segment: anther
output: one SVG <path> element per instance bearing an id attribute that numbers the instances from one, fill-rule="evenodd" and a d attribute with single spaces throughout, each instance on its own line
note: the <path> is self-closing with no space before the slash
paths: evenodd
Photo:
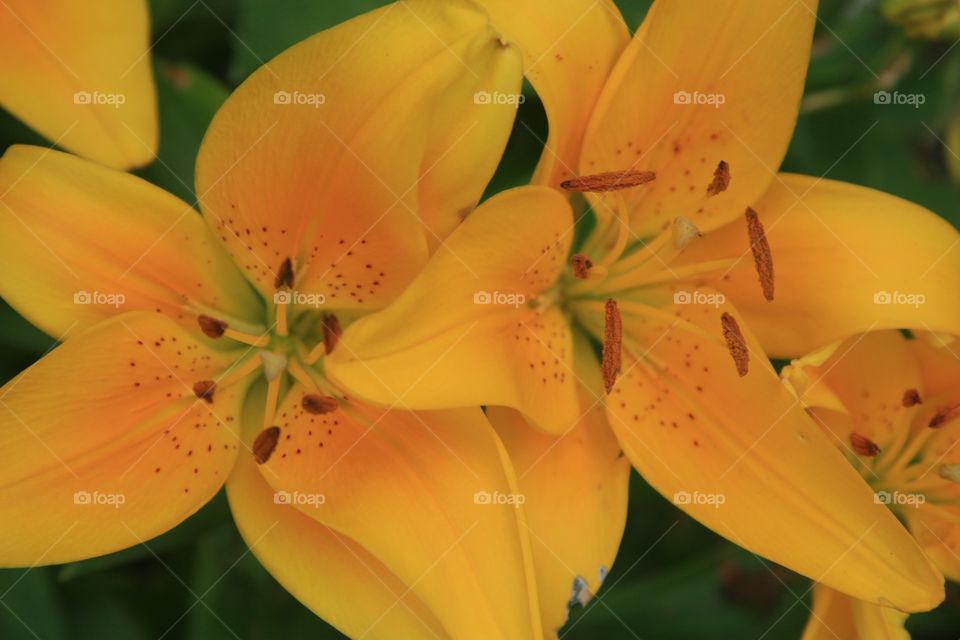
<path id="1" fill-rule="evenodd" d="M 223 336 L 228 327 L 228 323 L 216 319 L 206 315 L 199 315 L 197 319 L 201 330 L 208 337 L 216 339 Z"/>
<path id="2" fill-rule="evenodd" d="M 674 247 L 679 250 L 685 249 L 694 239 L 702 236 L 701 232 L 695 224 L 687 218 L 683 216 L 678 216 L 673 220 L 672 227 L 672 234 Z"/>
<path id="3" fill-rule="evenodd" d="M 850 442 L 854 452 L 861 456 L 870 457 L 876 457 L 881 451 L 880 447 L 874 442 L 865 436 L 851 431 L 850 438 Z"/>
<path id="4" fill-rule="evenodd" d="M 928 423 L 928 427 L 934 429 L 941 428 L 946 423 L 960 415 L 960 403 L 955 403 L 950 405 L 946 405 L 938 408 L 935 414 Z"/>
<path id="5" fill-rule="evenodd" d="M 342 332 L 341 326 L 337 317 L 334 314 L 326 313 L 322 316 L 323 340 L 325 352 L 328 356 L 332 352 L 338 342 Z"/>
<path id="6" fill-rule="evenodd" d="M 656 174 L 650 171 L 641 171 L 628 170 L 624 171 L 616 171 L 584 176 L 561 182 L 561 188 L 568 191 L 593 193 L 600 192 L 607 192 L 637 187 L 655 180 Z"/>
<path id="7" fill-rule="evenodd" d="M 613 299 L 608 299 L 605 304 L 604 325 L 604 336 L 602 349 L 601 368 L 606 394 L 610 393 L 621 370 L 622 360 L 622 320 L 617 302 Z"/>
<path id="8" fill-rule="evenodd" d="M 309 413 L 316 415 L 320 415 L 336 411 L 339 407 L 339 403 L 336 398 L 329 396 L 324 396 L 317 394 L 305 394 L 302 400 L 302 408 Z"/>
<path id="9" fill-rule="evenodd" d="M 291 258 L 287 257 L 281 264 L 275 276 L 274 285 L 276 289 L 287 288 L 292 288 L 294 279 L 293 267 Z"/>
<path id="10" fill-rule="evenodd" d="M 736 366 L 739 376 L 742 377 L 748 373 L 749 367 L 749 353 L 745 339 L 740 329 L 737 321 L 731 314 L 724 312 L 721 317 L 722 332 L 729 352 Z"/>
<path id="11" fill-rule="evenodd" d="M 258 464 L 263 464 L 268 461 L 276 447 L 279 440 L 281 429 L 277 426 L 271 426 L 260 433 L 254 441 L 252 449 L 255 459 Z"/>
<path id="12" fill-rule="evenodd" d="M 753 254 L 756 270 L 758 274 L 764 298 L 769 301 L 774 300 L 774 267 L 771 249 L 766 238 L 764 227 L 756 211 L 748 207 L 745 212 L 751 248 Z"/>
<path id="13" fill-rule="evenodd" d="M 586 279 L 590 277 L 590 271 L 593 266 L 593 262 L 590 258 L 583 254 L 573 254 L 570 260 L 571 267 L 575 276 L 580 279 Z"/>
<path id="14" fill-rule="evenodd" d="M 725 161 L 720 161 L 715 170 L 711 184 L 707 188 L 707 194 L 710 196 L 715 196 L 725 191 L 729 186 L 731 180 L 731 176 L 729 168 L 729 164 Z"/>
<path id="15" fill-rule="evenodd" d="M 201 380 L 193 384 L 193 391 L 197 398 L 205 400 L 208 403 L 212 403 L 216 387 L 216 383 L 211 380 Z"/>
<path id="16" fill-rule="evenodd" d="M 902 397 L 902 407 L 912 407 L 916 405 L 923 404 L 918 390 L 913 388 L 905 390 Z"/>

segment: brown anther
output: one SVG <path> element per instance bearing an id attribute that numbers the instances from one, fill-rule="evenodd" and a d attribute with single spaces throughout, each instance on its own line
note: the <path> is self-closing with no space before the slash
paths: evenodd
<path id="1" fill-rule="evenodd" d="M 748 228 L 751 250 L 753 254 L 756 270 L 758 274 L 764 298 L 769 301 L 774 300 L 774 266 L 771 249 L 766 238 L 764 227 L 756 211 L 748 207 L 745 214 Z"/>
<path id="2" fill-rule="evenodd" d="M 341 326 L 337 317 L 333 314 L 326 313 L 322 317 L 323 337 L 325 352 L 328 356 L 333 351 L 342 333 Z"/>
<path id="3" fill-rule="evenodd" d="M 946 424 L 946 423 L 960 415 L 960 403 L 953 403 L 953 404 L 942 406 L 938 408 L 935 414 L 928 423 L 928 427 L 935 429 L 940 428 Z"/>
<path id="4" fill-rule="evenodd" d="M 870 457 L 876 457 L 881 451 L 880 447 L 874 442 L 865 436 L 851 431 L 850 438 L 851 446 L 854 452 L 861 456 Z"/>
<path id="5" fill-rule="evenodd" d="M 254 441 L 252 449 L 255 459 L 258 464 L 263 464 L 268 461 L 276 447 L 279 440 L 281 430 L 279 426 L 271 426 L 260 433 Z"/>
<path id="6" fill-rule="evenodd" d="M 578 254 L 571 255 L 570 263 L 576 278 L 583 279 L 587 279 L 590 275 L 590 271 L 593 266 L 593 264 L 590 258 L 583 254 Z"/>
<path id="7" fill-rule="evenodd" d="M 204 400 L 208 403 L 212 403 L 216 387 L 216 383 L 211 380 L 201 380 L 193 384 L 193 393 L 199 398 Z"/>
<path id="8" fill-rule="evenodd" d="M 633 188 L 655 180 L 656 174 L 650 171 L 641 171 L 628 170 L 608 172 L 580 177 L 565 181 L 561 183 L 561 188 L 567 191 L 597 193 Z"/>
<path id="9" fill-rule="evenodd" d="M 913 388 L 905 390 L 902 397 L 902 407 L 912 407 L 916 405 L 922 404 L 922 400 L 918 390 Z"/>
<path id="10" fill-rule="evenodd" d="M 621 370 L 622 360 L 622 320 L 617 302 L 613 299 L 608 299 L 605 304 L 604 325 L 604 336 L 602 350 L 601 369 L 606 393 L 610 393 Z"/>
<path id="11" fill-rule="evenodd" d="M 302 408 L 310 414 L 319 415 L 333 412 L 338 409 L 339 403 L 336 398 L 329 396 L 324 396 L 317 394 L 305 394 L 302 400 Z"/>
<path id="12" fill-rule="evenodd" d="M 202 332 L 207 336 L 214 339 L 222 337 L 228 327 L 228 323 L 216 319 L 206 315 L 199 315 L 197 319 Z"/>
<path id="13" fill-rule="evenodd" d="M 729 164 L 725 161 L 720 161 L 714 172 L 712 183 L 707 188 L 707 194 L 710 196 L 715 196 L 725 191 L 729 186 L 731 180 L 731 176 L 729 168 Z"/>
<path id="14" fill-rule="evenodd" d="M 736 366 L 739 376 L 743 377 L 748 373 L 749 367 L 749 353 L 745 339 L 740 329 L 737 321 L 733 316 L 726 312 L 724 312 L 721 317 L 722 333 L 729 352 Z"/>
<path id="15" fill-rule="evenodd" d="M 287 257 L 281 264 L 275 276 L 274 285 L 276 289 L 287 288 L 292 288 L 294 279 L 293 267 L 291 258 Z"/>

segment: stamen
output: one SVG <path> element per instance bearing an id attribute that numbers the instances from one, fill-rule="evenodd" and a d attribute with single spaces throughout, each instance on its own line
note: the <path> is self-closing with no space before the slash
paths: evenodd
<path id="1" fill-rule="evenodd" d="M 683 216 L 677 216 L 673 221 L 672 230 L 674 247 L 679 250 L 685 249 L 694 239 L 702 236 L 701 232 L 695 224 L 687 218 Z"/>
<path id="2" fill-rule="evenodd" d="M 876 457 L 881 451 L 880 447 L 874 442 L 868 438 L 860 434 L 851 431 L 850 438 L 850 442 L 854 452 L 861 456 L 870 457 Z"/>
<path id="3" fill-rule="evenodd" d="M 258 464 L 264 464 L 269 460 L 278 443 L 281 431 L 279 426 L 271 426 L 260 433 L 254 441 L 252 449 L 255 460 Z"/>
<path id="4" fill-rule="evenodd" d="M 264 404 L 264 411 L 263 420 L 264 428 L 274 422 L 274 417 L 276 413 L 279 400 L 279 395 L 281 379 L 279 376 L 268 380 L 266 398 Z"/>
<path id="5" fill-rule="evenodd" d="M 955 483 L 960 484 L 960 464 L 941 464 L 938 469 L 938 475 L 942 478 Z"/>
<path id="6" fill-rule="evenodd" d="M 570 260 L 571 267 L 575 276 L 580 279 L 586 279 L 590 277 L 590 271 L 593 266 L 592 260 L 585 255 L 577 253 L 573 255 Z"/>
<path id="7" fill-rule="evenodd" d="M 771 249 L 767 241 L 764 228 L 756 211 L 748 207 L 745 214 L 746 216 L 751 248 L 764 297 L 771 302 L 774 298 L 774 267 Z"/>
<path id="8" fill-rule="evenodd" d="M 316 415 L 320 415 L 336 411 L 339 407 L 339 403 L 336 398 L 329 396 L 324 396 L 317 394 L 307 394 L 303 396 L 302 403 L 303 409 L 309 413 Z"/>
<path id="9" fill-rule="evenodd" d="M 955 403 L 950 405 L 946 405 L 939 408 L 928 424 L 928 427 L 932 429 L 938 429 L 945 425 L 946 423 L 960 415 L 960 403 Z"/>
<path id="10" fill-rule="evenodd" d="M 739 376 L 742 377 L 748 373 L 749 367 L 749 352 L 743 335 L 736 320 L 731 314 L 724 312 L 721 317 L 722 331 L 729 352 L 736 366 Z"/>
<path id="11" fill-rule="evenodd" d="M 656 174 L 650 171 L 641 171 L 628 170 L 624 171 L 615 171 L 580 177 L 562 182 L 561 186 L 564 190 L 576 192 L 601 193 L 631 188 L 639 186 L 655 180 Z"/>
<path id="12" fill-rule="evenodd" d="M 604 311 L 604 337 L 602 351 L 601 369 L 606 393 L 610 393 L 621 370 L 622 360 L 622 318 L 616 301 L 611 298 L 606 301 Z"/>
<path id="13" fill-rule="evenodd" d="M 720 161 L 714 172 L 713 179 L 707 190 L 708 196 L 716 196 L 723 192 L 728 188 L 731 181 L 731 176 L 729 168 L 729 164 L 725 161 Z"/>
<path id="14" fill-rule="evenodd" d="M 212 380 L 202 380 L 197 382 L 193 386 L 193 393 L 199 398 L 204 400 L 212 405 L 214 393 L 216 388 L 216 383 Z"/>
<path id="15" fill-rule="evenodd" d="M 274 283 L 275 289 L 288 288 L 292 288 L 294 279 L 294 272 L 291 258 L 287 257 L 284 260 L 276 273 Z"/>
<path id="16" fill-rule="evenodd" d="M 917 389 L 907 389 L 904 393 L 902 399 L 902 407 L 911 407 L 922 403 L 921 397 Z"/>
<path id="17" fill-rule="evenodd" d="M 226 331 L 228 327 L 227 323 L 206 315 L 199 315 L 197 318 L 198 323 L 202 332 L 208 337 L 216 339 L 222 337 Z"/>

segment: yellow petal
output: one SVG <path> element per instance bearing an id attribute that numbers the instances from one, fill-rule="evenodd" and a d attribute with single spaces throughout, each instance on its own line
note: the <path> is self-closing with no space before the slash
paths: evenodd
<path id="1" fill-rule="evenodd" d="M 477 209 L 452 235 L 405 292 L 388 308 L 351 324 L 326 364 L 328 374 L 357 396 L 376 403 L 416 409 L 436 409 L 475 405 L 505 405 L 519 410 L 538 426 L 555 433 L 565 432 L 579 416 L 575 391 L 577 381 L 573 372 L 571 331 L 563 314 L 556 306 L 535 308 L 538 296 L 553 284 L 564 265 L 573 233 L 571 208 L 559 192 L 545 187 L 524 187 L 499 194 Z"/>
<path id="2" fill-rule="evenodd" d="M 217 380 L 232 363 L 235 354 L 214 352 L 177 324 L 158 314 L 132 313 L 111 318 L 62 345 L 6 385 L 0 393 L 0 454 L 5 462 L 0 473 L 0 520 L 10 524 L 0 538 L 0 566 L 23 566 L 69 562 L 115 551 L 143 542 L 172 528 L 207 502 L 225 482 L 237 454 L 238 440 L 234 433 L 245 390 L 237 385 L 215 390 L 210 403 L 198 398 L 191 389 L 196 381 Z"/>
<path id="3" fill-rule="evenodd" d="M 607 402 L 611 425 L 628 457 L 648 482 L 703 524 L 741 546 L 832 587 L 873 603 L 887 602 L 905 611 L 927 610 L 943 599 L 942 578 L 931 566 L 908 533 L 884 505 L 875 503 L 873 492 L 779 380 L 744 321 L 729 308 L 706 305 L 665 305 L 661 311 L 634 307 L 622 300 L 625 350 L 624 370 Z M 732 339 L 730 318 L 737 320 L 743 342 Z"/>
<path id="4" fill-rule="evenodd" d="M 197 305 L 243 319 L 255 319 L 262 308 L 247 283 L 191 206 L 141 179 L 68 154 L 34 147 L 12 146 L 0 160 L 0 250 L 3 267 L 0 290 L 5 300 L 41 329 L 61 339 L 104 318 L 132 310 L 159 311 L 171 317 L 194 322 L 188 307 Z"/>
<path id="5" fill-rule="evenodd" d="M 355 542 L 285 504 L 275 502 L 276 493 L 262 477 L 250 455 L 242 455 L 227 483 L 227 494 L 236 524 L 251 551 L 279 583 L 313 612 L 349 636 L 388 640 L 450 637 L 413 593 L 376 558 Z"/>
<path id="6" fill-rule="evenodd" d="M 544 0 L 517 2 L 510 0 L 479 0 L 490 13 L 494 24 L 508 41 L 517 43 L 523 53 L 524 71 L 544 105 L 549 125 L 549 134 L 541 160 L 532 181 L 556 187 L 561 181 L 572 178 L 577 166 L 582 140 L 591 112 L 600 94 L 609 73 L 629 41 L 628 30 L 615 4 L 609 0 Z"/>
<path id="7" fill-rule="evenodd" d="M 272 296 L 275 272 L 287 257 L 293 258 L 297 274 L 294 288 L 326 295 L 328 305 L 339 308 L 376 308 L 397 294 L 425 261 L 428 247 L 437 245 L 476 204 L 499 162 L 517 107 L 496 97 L 517 95 L 521 83 L 520 54 L 514 47 L 503 47 L 483 10 L 464 0 L 440 3 L 416 0 L 389 5 L 313 36 L 280 54 L 246 80 L 217 113 L 202 144 L 197 165 L 197 188 L 205 216 L 258 289 Z"/>
<path id="8" fill-rule="evenodd" d="M 742 0 L 725 0 L 711 3 L 708 11 L 699 2 L 656 2 L 613 71 L 597 105 L 586 134 L 579 172 L 589 174 L 633 168 L 657 172 L 656 181 L 635 189 L 614 194 L 614 202 L 623 196 L 634 232 L 645 237 L 660 231 L 677 215 L 686 216 L 703 230 L 715 228 L 738 216 L 764 192 L 785 153 L 794 128 L 805 79 L 817 9 L 816 0 L 770 0 L 759 3 Z M 727 191 L 710 197 L 707 189 L 721 160 L 728 163 L 732 179 Z"/>
<path id="9" fill-rule="evenodd" d="M 906 509 L 906 517 L 911 531 L 924 551 L 950 581 L 960 581 L 960 525 L 960 507 L 955 503 L 947 505 L 940 505 L 936 508 L 930 508 L 925 504 L 916 509 Z M 954 465 L 959 454 L 954 453 Z"/>
<path id="10" fill-rule="evenodd" d="M 0 8 L 0 105 L 59 146 L 111 167 L 128 168 L 144 165 L 153 160 L 158 140 L 156 102 L 149 47 L 149 18 L 145 0 L 105 0 L 94 2 L 79 0 L 51 0 L 40 3 L 29 0 L 6 0 Z"/>
<path id="11" fill-rule="evenodd" d="M 775 266 L 776 296 L 772 303 L 763 298 L 750 255 L 747 231 L 744 219 L 712 233 L 692 244 L 682 258 L 688 263 L 727 258 L 741 259 L 733 269 L 719 271 L 705 279 L 724 292 L 743 314 L 772 357 L 797 356 L 850 335 L 879 329 L 904 328 L 960 334 L 960 299 L 955 293 L 960 287 L 960 251 L 957 233 L 949 223 L 923 208 L 890 195 L 849 184 L 794 175 L 783 175 L 754 206 L 765 226 Z"/>
<path id="12" fill-rule="evenodd" d="M 427 413 L 389 412 L 354 403 L 342 403 L 337 411 L 315 416 L 302 409 L 304 391 L 294 386 L 278 411 L 278 442 L 261 470 L 265 480 L 301 513 L 354 540 L 381 563 L 430 609 L 438 622 L 460 638 L 542 638 L 522 502 L 505 450 L 479 409 Z"/>
<path id="13" fill-rule="evenodd" d="M 801 640 L 909 640 L 910 636 L 904 628 L 907 615 L 888 607 L 883 607 L 857 600 L 818 583 L 814 589 L 813 608 Z"/>

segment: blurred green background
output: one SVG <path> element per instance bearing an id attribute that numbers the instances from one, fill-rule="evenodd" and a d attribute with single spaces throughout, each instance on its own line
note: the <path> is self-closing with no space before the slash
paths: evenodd
<path id="1" fill-rule="evenodd" d="M 877 0 L 823 0 L 803 112 L 784 169 L 843 180 L 881 189 L 927 206 L 956 224 L 960 223 L 960 34 L 947 32 L 939 40 L 919 37 L 917 25 L 911 25 L 912 38 L 903 27 L 882 18 Z M 286 593 L 245 549 L 221 496 L 177 529 L 145 545 L 111 556 L 60 567 L 0 571 L 0 637 L 4 639 L 204 639 L 306 637 L 318 639 L 342 637 Z M 574 613 L 563 639 L 626 638 L 669 640 L 713 638 L 798 639 L 810 607 L 809 581 L 726 543 L 680 512 L 633 475 L 628 523 L 619 558 L 597 600 Z M 138 174 L 192 202 L 193 162 L 204 129 L 229 92 L 256 67 L 298 40 L 386 2 L 375 0 L 151 0 L 162 135 L 158 161 Z M 507 154 L 490 190 L 524 183 L 531 174 L 547 131 L 542 107 L 529 88 Z M 7 381 L 54 345 L 4 304 L 0 308 L 0 378 Z M 909 627 L 917 639 L 956 639 L 960 633 L 960 589 L 948 588 L 947 602 L 938 611 L 910 618 Z M 0 150 L 11 143 L 47 143 L 6 114 L 0 112 Z M 925 96 L 921 107 L 874 104 L 873 93 L 882 89 Z M 647 11 L 649 0 L 618 0 L 629 25 L 634 29 Z M 915 0 L 891 0 L 895 6 Z"/>

